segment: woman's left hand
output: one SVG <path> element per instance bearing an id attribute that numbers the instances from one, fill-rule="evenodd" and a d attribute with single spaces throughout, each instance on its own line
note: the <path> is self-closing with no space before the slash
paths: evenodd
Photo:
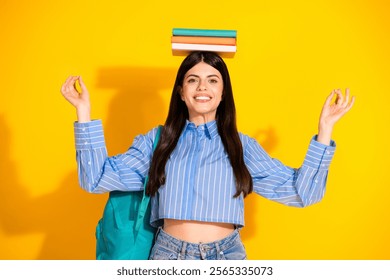
<path id="1" fill-rule="evenodd" d="M 355 97 L 350 98 L 349 89 L 346 89 L 345 96 L 342 93 L 341 89 L 337 89 L 332 91 L 330 95 L 327 98 L 321 112 L 319 123 L 319 130 L 317 138 L 317 141 L 325 144 L 329 145 L 331 138 L 331 134 L 335 123 L 351 109 L 355 101 Z M 335 102 L 333 104 L 332 101 L 334 95 L 337 95 Z"/>

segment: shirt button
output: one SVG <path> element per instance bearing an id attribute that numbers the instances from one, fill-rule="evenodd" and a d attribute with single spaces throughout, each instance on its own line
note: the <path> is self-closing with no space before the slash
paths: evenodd
<path id="1" fill-rule="evenodd" d="M 88 165 L 91 165 L 91 161 L 88 161 Z"/>
<path id="2" fill-rule="evenodd" d="M 85 131 L 85 128 L 82 128 L 82 131 Z"/>
<path id="3" fill-rule="evenodd" d="M 318 183 L 318 180 L 313 181 L 316 183 Z"/>
<path id="4" fill-rule="evenodd" d="M 331 153 L 329 151 L 325 151 L 327 152 L 325 153 L 329 155 Z"/>
<path id="5" fill-rule="evenodd" d="M 89 143 L 87 141 L 83 143 L 85 144 L 85 145 Z"/>

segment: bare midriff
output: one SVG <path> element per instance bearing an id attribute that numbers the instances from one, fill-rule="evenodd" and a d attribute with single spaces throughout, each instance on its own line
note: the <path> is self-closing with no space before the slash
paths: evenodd
<path id="1" fill-rule="evenodd" d="M 194 243 L 200 243 L 198 242 L 206 243 L 211 242 L 222 239 L 226 237 L 234 231 L 234 224 L 193 221 L 179 220 L 169 219 L 164 219 L 164 223 L 163 230 L 170 235 L 178 239 L 189 242 Z"/>

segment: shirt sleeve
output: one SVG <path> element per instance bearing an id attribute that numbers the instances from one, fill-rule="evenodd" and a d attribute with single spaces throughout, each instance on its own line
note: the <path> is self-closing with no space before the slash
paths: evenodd
<path id="1" fill-rule="evenodd" d="M 152 148 L 154 139 L 157 132 L 157 128 L 151 130 L 145 135 L 138 135 L 134 140 L 132 145 L 125 153 L 110 157 L 108 157 L 101 119 L 85 123 L 74 122 L 74 130 L 79 183 L 82 188 L 88 192 L 95 193 L 103 193 L 115 190 L 126 191 L 133 191 L 142 190 L 145 177 L 148 171 L 152 154 Z"/>
<path id="2" fill-rule="evenodd" d="M 254 138 L 249 138 L 244 151 L 244 159 L 253 180 L 254 192 L 266 198 L 289 206 L 304 207 L 319 202 L 324 196 L 329 167 L 334 154 L 336 145 L 333 140 L 329 146 L 320 143 L 316 141 L 316 135 L 311 140 L 303 163 L 300 168 L 293 168 L 286 166 L 276 159 L 271 158 L 257 142 Z"/>

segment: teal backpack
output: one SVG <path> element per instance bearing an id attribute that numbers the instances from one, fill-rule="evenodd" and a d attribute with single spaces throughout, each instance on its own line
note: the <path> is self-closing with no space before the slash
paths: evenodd
<path id="1" fill-rule="evenodd" d="M 150 216 L 151 210 L 150 203 L 150 197 L 145 194 L 145 190 L 148 179 L 147 175 L 144 184 L 144 191 L 138 191 L 127 192 L 117 191 L 111 191 L 107 202 L 104 209 L 103 216 L 99 221 L 96 227 L 96 259 L 101 260 L 147 260 L 154 242 L 156 229 L 150 225 Z M 156 147 L 163 127 L 159 126 L 153 146 L 153 152 Z"/>

